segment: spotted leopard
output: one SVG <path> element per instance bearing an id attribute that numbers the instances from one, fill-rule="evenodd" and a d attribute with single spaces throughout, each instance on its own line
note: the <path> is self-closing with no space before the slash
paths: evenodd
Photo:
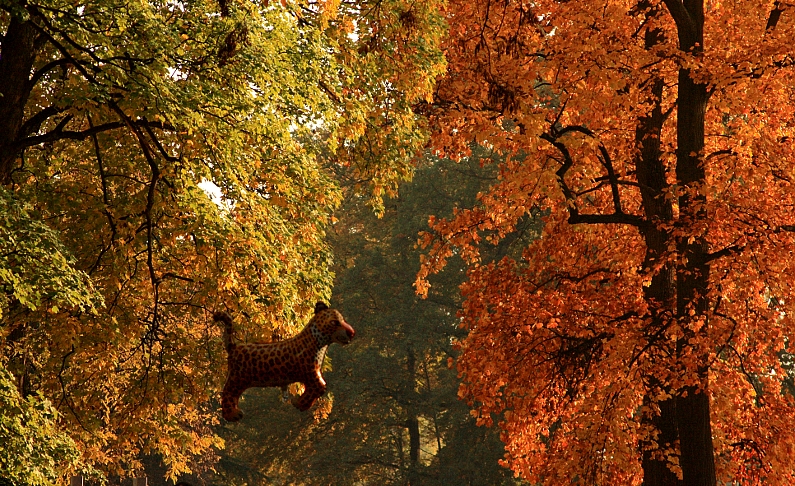
<path id="1" fill-rule="evenodd" d="M 354 337 L 355 331 L 337 310 L 329 308 L 325 303 L 320 302 L 315 305 L 315 314 L 306 327 L 297 335 L 288 339 L 272 343 L 256 343 L 238 344 L 233 342 L 233 320 L 227 312 L 218 312 L 213 315 L 215 321 L 224 323 L 225 327 L 224 343 L 228 354 L 228 375 L 222 394 L 222 415 L 229 422 L 241 420 L 243 414 L 238 407 L 240 397 L 245 390 L 252 387 L 285 387 L 291 383 L 300 382 L 305 386 L 304 394 L 292 398 L 292 404 L 301 411 L 309 409 L 319 397 L 325 393 L 326 383 L 321 374 L 321 368 L 327 348 L 332 343 L 347 345 Z"/>

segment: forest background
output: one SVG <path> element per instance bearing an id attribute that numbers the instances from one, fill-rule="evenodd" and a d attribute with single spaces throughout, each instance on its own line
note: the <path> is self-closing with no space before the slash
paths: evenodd
<path id="1" fill-rule="evenodd" d="M 628 1 L 323 1 L 317 2 L 0 0 L 0 286 L 0 448 L 0 481 L 13 485 L 53 484 L 79 473 L 96 483 L 118 483 L 145 472 L 154 481 L 230 484 L 631 484 L 658 485 L 791 484 L 795 479 L 792 331 L 795 234 L 793 162 L 795 7 L 784 1 L 652 0 Z M 221 423 L 217 395 L 225 377 L 221 331 L 209 318 L 219 308 L 235 314 L 243 340 L 278 340 L 303 327 L 316 300 L 331 300 L 358 332 L 354 345 L 328 352 L 329 394 L 305 415 L 282 403 L 276 390 L 251 390 L 242 403 L 247 418 L 238 424 Z"/>

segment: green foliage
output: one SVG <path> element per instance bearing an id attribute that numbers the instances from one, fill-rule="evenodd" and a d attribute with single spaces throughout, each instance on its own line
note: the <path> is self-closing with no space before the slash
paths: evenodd
<path id="1" fill-rule="evenodd" d="M 10 481 L 11 485 L 40 486 L 54 485 L 56 481 L 78 465 L 79 452 L 74 441 L 59 429 L 57 422 L 59 414 L 48 400 L 39 395 L 35 395 L 25 398 L 20 395 L 14 381 L 13 375 L 0 363 L 0 480 Z"/>
<path id="2" fill-rule="evenodd" d="M 412 182 L 401 187 L 399 197 L 386 201 L 384 217 L 376 219 L 355 195 L 351 197 L 341 213 L 332 240 L 337 258 L 337 278 L 335 282 L 335 304 L 342 308 L 361 337 L 349 358 L 335 362 L 335 371 L 346 378 L 336 385 L 334 408 L 329 420 L 337 419 L 333 427 L 316 436 L 320 444 L 311 463 L 313 468 L 325 465 L 325 479 L 353 477 L 367 484 L 511 484 L 510 474 L 497 465 L 503 448 L 495 431 L 477 431 L 466 405 L 457 401 L 459 379 L 447 360 L 456 357 L 455 342 L 464 335 L 456 314 L 460 304 L 459 286 L 464 277 L 458 259 L 451 263 L 451 271 L 436 276 L 427 299 L 418 299 L 411 284 L 420 267 L 417 234 L 426 228 L 430 214 L 450 215 L 457 206 L 477 204 L 480 191 L 497 176 L 488 151 L 474 146 L 473 156 L 456 163 L 447 159 L 425 158 Z M 343 473 L 333 471 L 332 451 L 344 448 L 349 445 Z M 508 241 L 484 258 L 496 258 L 515 249 Z M 418 435 L 412 445 L 412 434 Z"/>
<path id="3" fill-rule="evenodd" d="M 0 286 L 3 290 L 0 294 L 0 320 L 7 312 L 9 299 L 13 299 L 23 306 L 35 310 L 44 302 L 48 304 L 53 312 L 57 312 L 59 306 L 95 310 L 96 305 L 101 304 L 101 298 L 95 290 L 88 276 L 83 272 L 74 268 L 74 259 L 59 239 L 58 234 L 39 220 L 31 216 L 27 210 L 6 189 L 0 188 Z"/>

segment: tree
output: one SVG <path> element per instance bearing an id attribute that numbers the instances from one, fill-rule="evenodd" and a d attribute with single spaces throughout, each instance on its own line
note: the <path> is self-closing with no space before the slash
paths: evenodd
<path id="1" fill-rule="evenodd" d="M 211 465 L 222 442 L 211 428 L 217 414 L 214 397 L 224 379 L 220 330 L 211 325 L 210 311 L 229 308 L 252 338 L 304 323 L 315 300 L 328 295 L 330 254 L 323 238 L 329 215 L 341 198 L 337 184 L 317 160 L 318 153 L 331 153 L 374 193 L 374 203 L 411 172 L 411 157 L 422 144 L 427 130 L 409 106 L 428 95 L 432 80 L 444 64 L 437 46 L 442 28 L 433 3 L 392 1 L 379 3 L 199 1 L 194 2 L 60 1 L 0 1 L 0 173 L 2 212 L 0 267 L 2 351 L 25 396 L 40 391 L 62 412 L 62 425 L 77 442 L 83 464 L 96 466 L 105 473 L 126 475 L 141 467 L 142 453 L 161 456 L 171 476 Z"/>
<path id="2" fill-rule="evenodd" d="M 436 150 L 453 156 L 467 153 L 470 140 L 478 140 L 507 156 L 499 165 L 500 178 L 473 207 L 461 209 L 453 218 L 436 220 L 424 238 L 428 251 L 417 289 L 427 291 L 426 275 L 441 269 L 454 251 L 468 262 L 462 315 L 469 332 L 457 367 L 465 381 L 460 394 L 474 407 L 481 424 L 492 424 L 494 413 L 505 413 L 499 423 L 510 455 L 506 464 L 532 482 L 555 484 L 572 481 L 586 484 L 711 485 L 721 482 L 788 484 L 793 480 L 792 435 L 786 432 L 795 404 L 782 387 L 792 323 L 791 289 L 793 237 L 792 140 L 793 9 L 783 2 L 706 2 L 694 0 L 517 3 L 498 0 L 484 3 L 449 2 L 446 13 L 452 31 L 445 47 L 449 65 L 432 104 L 421 107 L 434 123 Z M 515 232 L 517 220 L 535 209 L 545 213 L 543 236 L 525 249 L 522 256 L 491 263 L 482 261 L 481 248 Z"/>

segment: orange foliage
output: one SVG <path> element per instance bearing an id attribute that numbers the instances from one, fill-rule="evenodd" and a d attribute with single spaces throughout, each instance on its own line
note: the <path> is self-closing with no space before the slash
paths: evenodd
<path id="1" fill-rule="evenodd" d="M 448 70 L 428 111 L 434 130 L 434 149 L 451 157 L 467 156 L 472 140 L 501 154 L 499 179 L 474 207 L 460 210 L 450 219 L 432 219 L 420 242 L 428 249 L 417 283 L 419 293 L 428 291 L 427 275 L 440 270 L 451 255 L 460 255 L 469 265 L 462 325 L 469 329 L 457 366 L 464 380 L 459 393 L 484 425 L 498 418 L 506 446 L 505 464 L 534 484 L 658 484 L 666 480 L 688 484 L 738 481 L 744 484 L 791 484 L 795 479 L 795 438 L 790 429 L 795 417 L 787 342 L 792 336 L 795 235 L 793 153 L 795 7 L 782 2 L 696 1 L 449 1 L 446 12 L 451 29 L 447 44 Z M 483 242 L 500 242 L 533 214 L 544 214 L 544 232 L 517 257 L 489 263 L 483 258 Z"/>

